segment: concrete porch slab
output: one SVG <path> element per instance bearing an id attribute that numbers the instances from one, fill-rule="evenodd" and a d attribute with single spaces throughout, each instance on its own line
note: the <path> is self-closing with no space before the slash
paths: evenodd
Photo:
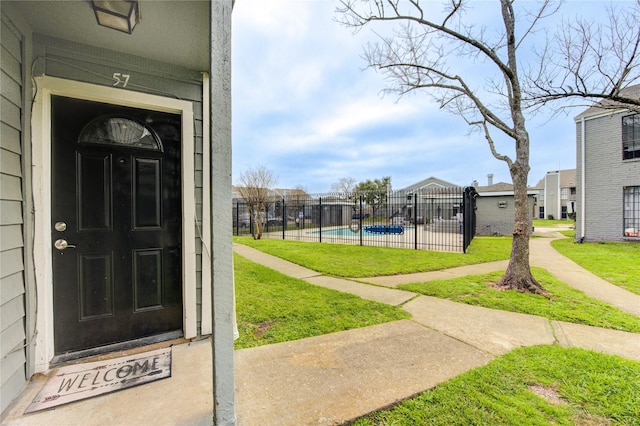
<path id="1" fill-rule="evenodd" d="M 281 426 L 322 425 L 333 425 L 356 418 L 414 395 L 473 368 L 488 363 L 493 357 L 461 342 L 408 320 L 403 320 L 369 327 L 236 352 L 236 404 L 239 425 L 277 425 Z"/>

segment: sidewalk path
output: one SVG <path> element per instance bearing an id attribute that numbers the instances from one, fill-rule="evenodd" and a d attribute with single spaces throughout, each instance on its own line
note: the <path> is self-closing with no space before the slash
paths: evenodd
<path id="1" fill-rule="evenodd" d="M 369 283 L 382 286 L 396 287 L 403 284 L 436 280 L 446 280 L 468 275 L 481 274 L 506 269 L 508 264 L 508 260 L 497 261 L 471 265 L 435 271 L 406 274 L 387 276 L 383 276 L 367 278 L 358 278 L 358 281 Z"/>
<path id="2" fill-rule="evenodd" d="M 530 240 L 530 261 L 532 266 L 538 266 L 547 270 L 560 280 L 594 298 L 603 301 L 635 315 L 640 316 L 640 295 L 632 293 L 608 282 L 588 271 L 566 257 L 562 255 L 551 246 L 552 239 L 546 238 L 535 238 Z"/>
<path id="3" fill-rule="evenodd" d="M 240 426 L 261 425 L 277 426 L 322 425 L 336 425 L 382 408 L 421 392 L 471 369 L 488 363 L 493 357 L 480 350 L 409 320 L 400 321 L 256 348 L 236 351 L 236 412 Z"/>
<path id="4" fill-rule="evenodd" d="M 548 344 L 556 344 L 566 347 L 578 347 L 640 360 L 640 335 L 551 320 L 540 317 L 467 305 L 425 296 L 419 296 L 393 288 L 402 283 L 439 279 L 506 269 L 507 260 L 434 272 L 354 280 L 325 277 L 311 272 L 300 273 L 299 277 L 311 283 L 358 295 L 365 298 L 402 307 L 412 314 L 412 319 L 258 348 L 236 351 L 237 413 L 240 425 L 332 425 L 341 423 L 385 407 L 441 383 L 518 347 Z M 568 284 L 629 312 L 640 315 L 640 297 L 625 291 L 597 277 L 563 256 L 550 246 L 551 238 L 536 238 L 531 240 L 531 264 L 545 268 Z M 293 268 L 288 262 L 265 254 L 246 246 L 235 245 L 233 251 L 251 260 L 284 273 Z"/>
<path id="5" fill-rule="evenodd" d="M 346 279 L 332 278 L 242 245 L 234 245 L 234 251 L 252 261 L 314 284 L 356 294 L 362 297 L 401 307 L 412 314 L 412 320 L 403 320 L 288 342 L 235 351 L 236 397 L 236 413 L 239 426 L 269 426 L 336 425 L 387 407 L 466 372 L 518 347 L 547 344 L 557 344 L 564 347 L 580 347 L 640 360 L 640 335 L 556 321 L 540 317 L 472 306 L 415 294 L 394 288 L 401 280 L 423 281 L 506 268 L 506 262 L 495 262 L 433 273 L 371 279 L 369 284 Z M 3 424 L 14 426 L 65 425 L 99 426 L 108 425 L 210 425 L 212 420 L 211 343 L 206 340 L 174 346 L 172 378 L 35 413 L 24 415 L 24 410 L 44 384 L 45 376 L 34 378 L 23 395 L 2 420 Z M 628 311 L 640 316 L 640 297 L 624 291 L 594 276 L 562 256 L 549 245 L 550 238 L 531 239 L 532 265 L 544 267 L 570 285 Z"/>
<path id="6" fill-rule="evenodd" d="M 437 271 L 365 278 L 351 279 L 330 278 L 313 271 L 287 261 L 236 243 L 233 251 L 255 262 L 311 283 L 358 295 L 364 298 L 398 306 L 411 298 L 414 293 L 398 290 L 387 291 L 384 287 L 394 288 L 401 284 L 453 278 L 467 275 L 478 274 L 507 269 L 508 260 L 471 265 Z M 629 313 L 640 316 L 640 295 L 629 292 L 598 277 L 561 254 L 550 245 L 552 241 L 563 236 L 550 228 L 543 228 L 534 234 L 539 237 L 530 239 L 530 265 L 546 269 L 560 280 L 594 298 L 601 300 Z M 373 286 L 361 283 L 375 284 Z"/>
<path id="7" fill-rule="evenodd" d="M 617 307 L 622 310 L 640 317 L 640 295 L 629 292 L 598 277 L 561 254 L 551 246 L 552 240 L 564 237 L 550 228 L 543 228 L 534 234 L 542 238 L 531 238 L 530 243 L 530 265 L 543 268 L 562 281 L 592 297 Z M 439 271 L 358 279 L 358 281 L 374 284 L 380 286 L 396 287 L 402 284 L 435 280 L 449 279 L 467 275 L 478 274 L 507 269 L 508 260 L 465 266 Z"/>

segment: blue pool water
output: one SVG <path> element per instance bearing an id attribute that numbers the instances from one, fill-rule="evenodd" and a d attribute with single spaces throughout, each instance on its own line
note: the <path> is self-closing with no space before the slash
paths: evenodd
<path id="1" fill-rule="evenodd" d="M 314 234 L 322 233 L 322 235 L 331 236 L 357 237 L 360 235 L 360 231 L 354 233 L 347 227 L 342 228 L 336 228 L 320 231 L 316 231 L 310 232 Z M 380 236 L 384 237 L 390 235 L 399 235 L 397 234 L 382 234 L 367 232 L 364 230 L 362 231 L 363 236 Z M 404 226 L 404 233 L 412 232 L 414 228 L 413 226 Z"/>

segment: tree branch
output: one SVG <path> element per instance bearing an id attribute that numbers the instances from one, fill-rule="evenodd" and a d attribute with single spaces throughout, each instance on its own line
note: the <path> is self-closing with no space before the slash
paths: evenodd
<path id="1" fill-rule="evenodd" d="M 563 22 L 562 27 L 554 37 L 552 48 L 547 45 L 538 55 L 540 65 L 535 73 L 530 73 L 527 77 L 530 87 L 526 95 L 526 102 L 530 108 L 538 108 L 551 102 L 566 101 L 559 109 L 581 105 L 578 101 L 588 101 L 587 106 L 596 106 L 607 109 L 629 108 L 640 113 L 640 103 L 636 94 L 627 97 L 628 88 L 640 82 L 640 5 L 640 0 L 636 0 L 633 4 L 628 3 L 623 7 L 617 4 L 608 8 L 608 21 L 606 25 L 598 25 L 580 18 L 570 22 Z"/>
<path id="2" fill-rule="evenodd" d="M 495 144 L 491 136 L 490 130 L 485 121 L 481 123 L 484 129 L 486 139 L 490 148 L 492 155 L 497 159 L 503 161 L 507 163 L 509 169 L 512 169 L 513 162 L 511 158 L 505 155 L 499 154 L 495 148 Z"/>

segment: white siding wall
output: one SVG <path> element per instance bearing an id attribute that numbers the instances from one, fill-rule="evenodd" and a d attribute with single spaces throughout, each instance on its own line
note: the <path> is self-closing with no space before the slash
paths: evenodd
<path id="1" fill-rule="evenodd" d="M 26 352 L 24 347 L 26 339 L 25 302 L 24 222 L 23 199 L 24 188 L 23 167 L 22 123 L 23 119 L 23 80 L 22 65 L 23 59 L 22 36 L 3 13 L 1 29 L 1 58 L 0 153 L 0 330 L 1 387 L 0 410 L 2 412 L 26 385 Z"/>
<path id="2" fill-rule="evenodd" d="M 561 211 L 559 199 L 560 199 L 560 175 L 558 171 L 553 173 L 549 172 L 545 176 L 545 193 L 544 197 L 545 219 L 549 218 L 549 215 L 552 215 L 554 219 L 558 220 L 561 219 Z"/>

